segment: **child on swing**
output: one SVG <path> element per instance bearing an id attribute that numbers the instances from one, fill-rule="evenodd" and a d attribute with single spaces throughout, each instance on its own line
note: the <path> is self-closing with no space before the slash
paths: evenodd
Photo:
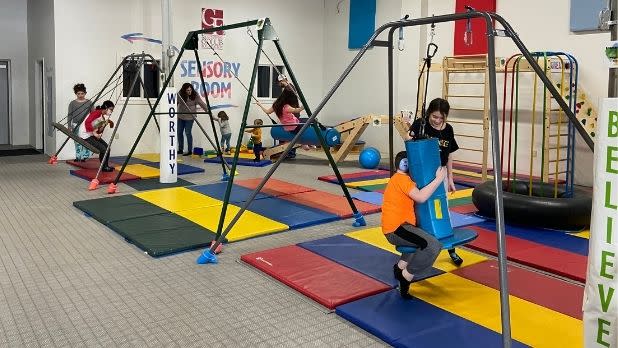
<path id="1" fill-rule="evenodd" d="M 106 154 L 108 145 L 102 138 L 103 131 L 108 123 L 111 129 L 115 124 L 109 119 L 114 109 L 114 104 L 111 100 L 106 100 L 86 117 L 85 121 L 80 125 L 79 136 L 87 142 L 99 150 L 99 159 L 102 164 L 102 172 L 111 172 L 115 169 L 109 166 L 108 163 L 109 153 Z"/>
<path id="2" fill-rule="evenodd" d="M 403 253 L 398 263 L 393 266 L 394 276 L 399 282 L 399 290 L 402 297 L 408 299 L 413 297 L 409 294 L 409 289 L 415 275 L 421 273 L 432 266 L 441 249 L 441 243 L 432 235 L 416 227 L 416 218 L 414 210 L 414 202 L 422 203 L 428 200 L 434 192 L 443 182 L 447 172 L 442 166 L 437 169 L 435 179 L 425 187 L 419 189 L 409 175 L 407 153 L 403 151 L 396 155 L 395 160 L 396 172 L 390 179 L 384 191 L 381 222 L 382 231 L 389 242 L 396 246 L 410 246 L 418 248 L 415 253 Z"/>

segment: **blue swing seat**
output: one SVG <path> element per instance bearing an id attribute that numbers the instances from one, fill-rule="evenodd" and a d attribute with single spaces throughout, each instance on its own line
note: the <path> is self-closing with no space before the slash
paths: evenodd
<path id="1" fill-rule="evenodd" d="M 453 229 L 453 234 L 439 240 L 442 244 L 442 249 L 451 249 L 456 246 L 465 244 L 470 242 L 477 238 L 478 234 L 474 231 L 469 229 Z M 402 253 L 413 253 L 417 251 L 417 247 L 407 246 L 397 246 L 396 250 Z"/>

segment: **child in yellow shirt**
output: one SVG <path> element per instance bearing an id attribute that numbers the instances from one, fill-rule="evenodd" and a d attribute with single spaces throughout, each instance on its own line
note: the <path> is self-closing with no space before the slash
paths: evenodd
<path id="1" fill-rule="evenodd" d="M 255 157 L 253 160 L 255 162 L 260 162 L 263 150 L 262 143 L 262 128 L 251 128 L 244 131 L 251 134 L 251 139 L 253 143 L 253 150 Z M 253 121 L 255 126 L 259 126 L 263 125 L 263 121 L 261 119 L 257 119 Z"/>

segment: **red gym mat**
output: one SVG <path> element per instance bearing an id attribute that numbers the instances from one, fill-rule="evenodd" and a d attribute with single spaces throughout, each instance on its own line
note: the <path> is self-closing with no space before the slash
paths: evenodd
<path id="1" fill-rule="evenodd" d="M 89 158 L 91 159 L 88 159 L 84 162 L 77 162 L 73 160 L 67 160 L 66 163 L 79 168 L 86 169 L 98 169 L 100 165 L 100 161 L 99 160 L 94 158 Z M 109 166 L 113 167 L 118 165 L 110 161 Z"/>
<path id="2" fill-rule="evenodd" d="M 337 306 L 392 289 L 389 285 L 385 284 L 295 245 L 283 247 L 242 255 L 241 260 L 253 266 L 328 308 L 333 309 Z"/>
<path id="3" fill-rule="evenodd" d="M 582 307 L 584 287 L 573 284 L 545 275 L 514 266 L 508 266 L 509 293 L 517 297 L 572 317 L 578 319 L 582 320 Z M 498 264 L 496 260 L 488 260 L 461 268 L 451 272 L 468 279 L 495 289 L 499 291 Z"/>
<path id="4" fill-rule="evenodd" d="M 585 256 L 554 248 L 507 235 L 506 237 L 507 257 L 508 259 L 521 264 L 558 275 L 584 283 L 586 279 L 587 256 Z M 475 226 L 469 226 L 465 228 L 474 229 L 478 234 L 477 239 L 465 246 L 493 255 L 497 255 L 497 233 Z"/>
<path id="5" fill-rule="evenodd" d="M 347 218 L 353 215 L 351 208 L 345 197 L 322 191 L 309 191 L 311 192 L 306 192 L 283 196 L 280 197 L 280 198 L 317 209 L 340 216 L 342 218 Z M 381 212 L 381 206 L 376 205 L 356 200 L 354 202 L 359 212 L 366 214 Z"/>
<path id="6" fill-rule="evenodd" d="M 71 174 L 89 181 L 95 178 L 98 168 L 96 169 L 87 169 L 71 170 L 70 172 Z M 118 170 L 114 170 L 113 172 L 100 172 L 98 179 L 100 184 L 105 184 L 112 183 L 115 179 L 118 173 Z M 124 181 L 136 180 L 140 179 L 140 177 L 127 173 L 123 173 L 121 176 L 119 181 L 123 182 Z"/>
<path id="7" fill-rule="evenodd" d="M 450 210 L 461 214 L 467 214 L 474 213 L 478 211 L 474 204 L 464 204 L 457 206 L 453 207 L 449 207 Z"/>
<path id="8" fill-rule="evenodd" d="M 269 195 L 276 197 L 292 194 L 306 192 L 311 191 L 315 191 L 315 189 L 308 187 L 291 183 L 284 181 L 272 178 L 270 178 L 262 189 L 261 193 Z M 261 178 L 254 178 L 256 179 L 235 180 L 234 183 L 235 184 L 254 190 L 262 180 Z"/>
<path id="9" fill-rule="evenodd" d="M 352 173 L 348 173 L 344 174 L 341 175 L 344 180 L 347 179 L 360 178 L 369 176 L 384 175 L 389 175 L 390 173 L 389 171 L 383 170 L 370 170 L 368 171 L 364 171 Z M 318 180 L 325 181 L 329 182 L 333 180 L 337 180 L 335 175 L 328 175 L 326 176 L 320 176 L 319 175 Z"/>

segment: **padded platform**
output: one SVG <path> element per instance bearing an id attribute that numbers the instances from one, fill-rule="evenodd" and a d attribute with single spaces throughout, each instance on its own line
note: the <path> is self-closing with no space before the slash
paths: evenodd
<path id="1" fill-rule="evenodd" d="M 311 191 L 315 191 L 315 189 L 310 187 L 295 184 L 272 178 L 270 178 L 262 189 L 261 193 L 272 196 L 276 197 L 293 194 L 307 192 Z M 234 183 L 238 185 L 254 190 L 262 180 L 261 178 L 255 178 L 253 179 L 235 180 Z"/>
<path id="2" fill-rule="evenodd" d="M 158 178 L 160 175 L 158 168 L 154 168 L 147 164 L 130 164 L 125 167 L 123 174 L 125 173 L 137 176 L 144 179 L 153 178 Z M 116 171 L 121 170 L 121 164 L 120 166 L 115 167 Z"/>
<path id="3" fill-rule="evenodd" d="M 271 249 L 241 256 L 241 260 L 253 266 L 328 308 L 332 309 L 343 304 L 378 293 L 389 290 L 389 286 L 313 253 L 295 245 Z"/>
<path id="4" fill-rule="evenodd" d="M 214 198 L 207 196 L 184 187 L 178 187 L 174 188 L 170 188 L 136 193 L 133 195 L 171 212 L 175 212 L 187 210 L 196 209 L 213 206 L 222 205 L 223 202 Z"/>
<path id="5" fill-rule="evenodd" d="M 262 167 L 267 166 L 272 164 L 272 161 L 263 159 L 257 162 L 252 160 L 256 157 L 252 155 L 250 158 L 238 158 L 237 165 L 239 166 Z M 210 158 L 203 159 L 205 163 L 221 163 L 221 159 L 218 157 L 214 157 Z M 233 162 L 233 157 L 225 157 L 226 162 L 231 166 Z"/>
<path id="6" fill-rule="evenodd" d="M 223 201 L 225 193 L 227 186 L 227 182 L 216 183 L 210 184 L 193 186 L 188 189 L 192 190 L 200 193 L 217 199 Z M 253 191 L 247 188 L 233 184 L 231 190 L 229 200 L 230 203 L 237 204 L 247 201 L 250 195 Z M 269 196 L 262 193 L 258 193 L 254 199 L 258 200 L 269 198 Z"/>
<path id="7" fill-rule="evenodd" d="M 536 272 L 530 271 L 522 268 L 509 265 L 508 268 L 509 293 L 514 296 L 537 304 L 572 317 L 581 320 L 583 316 L 582 311 L 582 305 L 584 293 L 584 288 L 580 286 L 552 277 Z M 490 287 L 499 291 L 499 280 L 498 263 L 494 260 L 488 260 L 477 264 L 460 268 L 451 273 Z"/>
<path id="8" fill-rule="evenodd" d="M 466 204 L 460 205 L 453 207 L 449 207 L 449 210 L 462 214 L 466 214 L 475 213 L 478 211 L 476 207 L 471 203 L 470 204 Z"/>
<path id="9" fill-rule="evenodd" d="M 95 178 L 97 173 L 98 169 L 80 169 L 76 170 L 70 170 L 70 174 L 81 178 L 90 181 Z M 115 170 L 112 172 L 100 172 L 98 179 L 100 184 L 108 184 L 114 182 L 119 171 Z M 122 182 L 133 180 L 137 180 L 141 177 L 128 173 L 124 172 L 120 177 L 119 181 Z"/>
<path id="10" fill-rule="evenodd" d="M 477 234 L 474 230 L 466 229 L 453 229 L 453 235 L 439 240 L 442 244 L 442 249 L 450 249 L 460 245 L 464 245 L 477 238 Z M 412 253 L 416 252 L 417 248 L 409 246 L 397 246 L 397 251 L 404 253 Z"/>
<path id="11" fill-rule="evenodd" d="M 580 238 L 568 233 L 558 231 L 529 227 L 524 227 L 509 225 L 505 225 L 506 230 L 506 234 L 533 242 L 560 249 L 581 255 L 588 256 L 589 242 L 587 239 Z M 476 225 L 487 230 L 496 231 L 495 220 L 487 220 Z"/>
<path id="12" fill-rule="evenodd" d="M 581 282 L 585 282 L 586 278 L 587 257 L 582 255 L 547 246 L 511 236 L 507 234 L 506 238 L 507 252 L 507 258 L 512 261 Z M 493 255 L 497 255 L 497 237 L 496 233 L 476 226 L 469 226 L 468 228 L 473 229 L 479 234 L 478 238 L 467 246 L 469 247 Z"/>
<path id="13" fill-rule="evenodd" d="M 339 196 L 331 193 L 320 191 L 312 191 L 308 192 L 298 193 L 295 194 L 282 196 L 281 198 L 287 200 L 300 204 L 315 208 L 326 212 L 335 214 L 343 218 L 347 218 L 353 215 L 350 205 L 344 196 Z M 359 212 L 366 214 L 375 213 L 381 210 L 380 206 L 358 201 L 354 201 L 355 205 Z"/>
<path id="14" fill-rule="evenodd" d="M 153 178 L 149 179 L 145 179 L 125 182 L 127 185 L 134 189 L 138 191 L 142 191 L 159 189 L 175 187 L 183 187 L 193 185 L 195 185 L 191 182 L 187 181 L 183 179 L 178 178 L 175 183 L 160 183 L 158 178 Z"/>
<path id="15" fill-rule="evenodd" d="M 153 257 L 157 257 L 195 249 L 207 247 L 213 241 L 215 237 L 214 233 L 190 221 L 172 213 L 164 213 L 166 214 L 151 215 L 127 220 L 113 221 L 107 225 L 113 230 L 124 237 L 127 241 L 133 244 Z"/>
<path id="16" fill-rule="evenodd" d="M 373 204 L 378 206 L 382 206 L 383 200 L 383 193 L 377 192 L 358 192 L 351 194 L 352 198 L 368 203 Z"/>
<path id="17" fill-rule="evenodd" d="M 232 242 L 283 231 L 288 230 L 289 226 L 249 211 L 245 211 L 226 237 L 228 241 Z M 209 230 L 216 232 L 222 210 L 222 205 L 203 207 L 198 209 L 186 210 L 175 212 L 180 216 L 184 217 Z M 240 208 L 234 205 L 228 205 L 224 224 L 224 228 L 226 227 L 240 209 Z"/>
<path id="18" fill-rule="evenodd" d="M 139 198 L 132 195 L 125 195 L 123 196 L 118 196 L 94 199 L 78 201 L 73 202 L 73 205 L 98 221 L 104 224 L 115 221 L 125 220 L 152 215 L 164 214 L 168 211 Z"/>
<path id="19" fill-rule="evenodd" d="M 397 263 L 399 259 L 398 255 L 392 253 L 343 235 L 335 236 L 297 244 L 301 247 L 354 270 L 394 287 L 398 286 L 398 282 L 393 275 L 393 265 Z M 424 273 L 415 274 L 414 281 L 417 281 L 444 273 L 445 272 L 432 268 Z"/>
<path id="20" fill-rule="evenodd" d="M 397 347 L 456 347 L 460 348 L 467 347 L 475 348 L 480 347 L 500 347 L 503 341 L 500 334 L 461 317 L 417 299 L 407 300 L 402 299 L 397 290 L 393 289 L 382 293 L 346 304 L 337 307 L 336 313 L 391 345 Z M 526 347 L 524 344 L 514 341 L 512 347 Z"/>
<path id="21" fill-rule="evenodd" d="M 96 158 L 90 158 L 83 162 L 82 161 L 68 160 L 67 159 L 66 163 L 73 166 L 84 169 L 93 169 L 97 170 L 100 166 L 101 162 Z M 113 167 L 118 165 L 110 161 L 108 165 Z"/>
<path id="22" fill-rule="evenodd" d="M 291 229 L 295 229 L 329 222 L 339 220 L 339 216 L 289 201 L 274 197 L 253 201 L 249 207 L 251 211 L 286 225 Z"/>
<path id="23" fill-rule="evenodd" d="M 401 254 L 395 250 L 395 246 L 389 243 L 382 232 L 380 227 L 375 227 L 373 228 L 363 229 L 344 234 L 349 237 L 398 255 Z M 458 268 L 452 261 L 447 251 L 443 249 L 434 263 L 435 268 L 448 272 Z M 457 249 L 457 253 L 464 259 L 464 266 L 466 266 L 484 261 L 487 257 L 462 249 Z"/>

